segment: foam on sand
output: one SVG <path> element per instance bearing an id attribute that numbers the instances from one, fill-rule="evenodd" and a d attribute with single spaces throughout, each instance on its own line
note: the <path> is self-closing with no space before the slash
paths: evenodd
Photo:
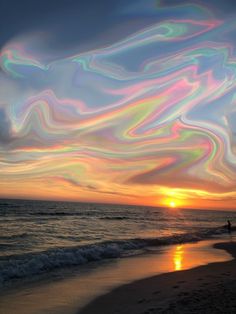
<path id="1" fill-rule="evenodd" d="M 69 248 L 60 248 L 48 250 L 43 252 L 26 254 L 11 256 L 11 258 L 1 259 L 0 268 L 0 283 L 1 285 L 10 280 L 18 278 L 26 278 L 33 275 L 37 275 L 51 271 L 58 268 L 82 265 L 90 262 L 132 255 L 134 252 L 149 246 L 156 246 L 192 242 L 209 238 L 214 235 L 225 233 L 227 229 L 223 228 L 214 228 L 202 230 L 201 232 L 188 233 L 174 236 L 158 238 L 149 238 L 141 239 L 141 238 L 125 240 L 104 242 L 96 244 L 80 246 Z"/>

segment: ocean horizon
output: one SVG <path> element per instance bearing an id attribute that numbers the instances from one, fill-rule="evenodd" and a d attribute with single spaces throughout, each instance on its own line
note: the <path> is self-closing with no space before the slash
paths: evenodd
<path id="1" fill-rule="evenodd" d="M 59 202 L 54 201 L 10 200 L 0 200 L 0 223 L 1 227 L 0 244 L 0 283 L 3 287 L 10 282 L 17 279 L 18 281 L 49 273 L 56 269 L 73 267 L 107 259 L 125 257 L 145 252 L 146 247 L 192 242 L 207 239 L 228 231 L 223 227 L 228 219 L 235 221 L 236 213 L 232 211 L 184 209 L 174 209 L 157 207 L 93 203 Z"/>

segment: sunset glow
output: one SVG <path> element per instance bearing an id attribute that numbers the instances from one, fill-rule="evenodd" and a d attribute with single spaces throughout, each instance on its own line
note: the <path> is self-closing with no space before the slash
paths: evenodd
<path id="1" fill-rule="evenodd" d="M 236 249 L 235 245 L 236 217 L 236 0 L 39 0 L 0 0 L 0 227 L 0 312 L 5 314 L 66 313 L 94 314 L 99 313 L 139 314 L 144 313 L 215 313 L 236 312 Z"/>
<path id="2" fill-rule="evenodd" d="M 234 35 L 236 20 L 220 13 L 216 5 L 211 8 L 197 2 L 180 1 L 180 4 L 169 4 L 164 1 L 140 1 L 138 5 L 131 1 L 129 6 L 117 5 L 115 17 L 123 23 L 109 24 L 109 32 L 95 33 L 79 43 L 71 42 L 68 49 L 55 49 L 59 34 L 49 25 L 45 25 L 42 31 L 37 29 L 11 38 L 5 42 L 0 51 L 0 127 L 1 165 L 0 198 L 28 198 L 136 204 L 171 207 L 235 208 L 236 192 L 235 172 L 236 168 L 235 122 L 236 57 Z M 65 38 L 60 38 L 60 48 L 67 44 Z"/>
<path id="3" fill-rule="evenodd" d="M 175 208 L 176 207 L 176 203 L 174 201 L 170 201 L 169 205 L 171 208 Z"/>

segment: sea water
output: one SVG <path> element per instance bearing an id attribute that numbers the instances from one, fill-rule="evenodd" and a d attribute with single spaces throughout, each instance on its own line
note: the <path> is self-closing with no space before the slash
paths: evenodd
<path id="1" fill-rule="evenodd" d="M 45 201 L 0 200 L 0 285 L 3 286 L 13 280 L 18 279 L 26 279 L 30 277 L 51 272 L 56 269 L 67 268 L 105 259 L 129 256 L 148 247 L 195 241 L 208 238 L 227 231 L 223 226 L 229 218 L 232 223 L 236 222 L 236 213 L 227 211 L 172 209 L 167 209 L 155 207 L 84 203 L 80 203 Z"/>

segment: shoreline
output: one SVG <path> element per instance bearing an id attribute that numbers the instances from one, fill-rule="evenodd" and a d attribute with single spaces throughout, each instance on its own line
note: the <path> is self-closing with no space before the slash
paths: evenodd
<path id="1" fill-rule="evenodd" d="M 0 314 L 15 314 L 16 312 L 20 314 L 43 314 L 48 313 L 53 314 L 62 314 L 66 313 L 70 314 L 81 313 L 97 300 L 110 294 L 110 292 L 128 285 L 151 278 L 155 278 L 165 274 L 169 274 L 176 270 L 192 269 L 201 265 L 206 265 L 213 262 L 224 262 L 232 260 L 232 256 L 224 250 L 219 251 L 212 246 L 216 243 L 221 243 L 228 240 L 219 238 L 218 239 L 204 240 L 193 243 L 178 244 L 151 248 L 146 253 L 125 258 L 102 261 L 99 265 L 95 262 L 78 269 L 76 268 L 68 270 L 64 269 L 56 271 L 53 276 L 41 278 L 41 280 L 22 286 L 15 287 L 14 289 L 0 295 Z M 103 310 L 97 312 L 97 305 L 90 313 L 103 313 Z M 148 305 L 139 298 L 138 304 Z M 129 305 L 129 300 L 122 303 Z M 116 303 L 115 298 L 111 303 Z M 146 313 L 138 311 L 138 314 Z M 133 314 L 133 309 L 129 312 Z M 113 311 L 107 313 L 113 313 Z"/>
<path id="2" fill-rule="evenodd" d="M 232 255 L 233 260 L 224 262 L 215 262 L 202 266 L 185 270 L 180 270 L 143 279 L 121 286 L 106 294 L 94 300 L 77 313 L 80 314 L 93 314 L 97 313 L 110 314 L 126 314 L 171 313 L 230 313 L 236 313 L 236 242 L 215 243 L 214 248 L 225 251 Z"/>

